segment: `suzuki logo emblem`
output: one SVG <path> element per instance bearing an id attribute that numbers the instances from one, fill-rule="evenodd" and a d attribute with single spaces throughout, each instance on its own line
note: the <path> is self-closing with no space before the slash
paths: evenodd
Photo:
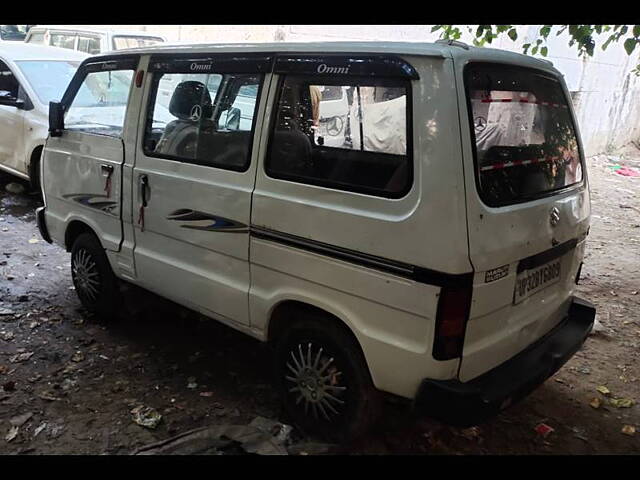
<path id="1" fill-rule="evenodd" d="M 554 227 L 559 223 L 560 219 L 560 212 L 558 208 L 557 207 L 553 207 L 550 212 L 550 223 L 552 227 Z"/>

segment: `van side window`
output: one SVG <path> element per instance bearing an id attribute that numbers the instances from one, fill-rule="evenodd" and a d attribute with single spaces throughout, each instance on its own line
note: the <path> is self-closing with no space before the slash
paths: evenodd
<path id="1" fill-rule="evenodd" d="M 257 97 L 262 75 L 252 74 L 224 74 L 210 73 L 194 74 L 172 73 L 155 73 L 151 90 L 144 143 L 145 155 L 208 166 L 241 171 L 247 170 L 249 164 Z"/>
<path id="2" fill-rule="evenodd" d="M 266 163 L 266 172 L 272 177 L 386 197 L 399 198 L 410 190 L 413 177 L 410 142 L 410 117 L 408 107 L 409 81 L 353 77 L 341 79 L 337 81 L 306 76 L 287 76 L 282 83 L 275 122 Z"/>
<path id="3" fill-rule="evenodd" d="M 91 72 L 87 74 L 68 109 L 65 113 L 65 129 L 103 135 L 119 137 L 122 133 L 131 85 L 134 72 L 130 70 L 105 71 Z"/>
<path id="4" fill-rule="evenodd" d="M 100 53 L 101 49 L 100 42 L 100 38 L 91 36 L 78 36 L 78 51 L 84 52 L 92 55 Z"/>
<path id="5" fill-rule="evenodd" d="M 75 48 L 75 42 L 76 36 L 75 34 L 55 33 L 51 33 L 50 38 L 50 45 L 53 46 L 62 48 L 73 49 Z"/>

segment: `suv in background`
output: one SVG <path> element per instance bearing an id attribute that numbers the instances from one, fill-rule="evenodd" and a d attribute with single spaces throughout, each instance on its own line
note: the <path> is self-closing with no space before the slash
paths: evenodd
<path id="1" fill-rule="evenodd" d="M 92 27 L 60 26 L 37 26 L 30 29 L 24 41 L 28 43 L 47 45 L 81 51 L 92 55 L 106 51 L 149 46 L 166 42 L 163 37 L 142 32 L 129 32 Z"/>

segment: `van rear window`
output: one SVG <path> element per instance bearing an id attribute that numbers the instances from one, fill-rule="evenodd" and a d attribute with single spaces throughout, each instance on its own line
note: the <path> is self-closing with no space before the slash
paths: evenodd
<path id="1" fill-rule="evenodd" d="M 498 206 L 528 201 L 574 185 L 582 181 L 582 169 L 581 158 L 571 113 L 560 82 L 552 76 L 543 72 L 527 68 L 482 63 L 468 65 L 465 70 L 465 84 L 471 117 L 471 128 L 475 146 L 476 172 L 481 197 L 489 206 Z"/>

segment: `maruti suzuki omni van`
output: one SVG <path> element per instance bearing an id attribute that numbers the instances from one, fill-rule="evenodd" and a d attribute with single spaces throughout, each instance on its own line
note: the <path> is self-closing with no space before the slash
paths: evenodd
<path id="1" fill-rule="evenodd" d="M 587 172 L 573 109 L 561 74 L 549 62 L 504 51 L 471 47 L 457 43 L 346 43 L 165 46 L 95 56 L 82 62 L 61 102 L 50 104 L 50 131 L 41 165 L 45 206 L 36 212 L 42 236 L 70 251 L 73 282 L 83 306 L 107 319 L 119 310 L 119 283 L 130 282 L 275 346 L 277 385 L 290 419 L 307 431 L 340 436 L 362 434 L 375 420 L 383 393 L 403 397 L 428 415 L 458 426 L 481 423 L 519 400 L 556 372 L 582 345 L 592 327 L 596 309 L 574 296 L 589 228 L 590 206 Z"/>

